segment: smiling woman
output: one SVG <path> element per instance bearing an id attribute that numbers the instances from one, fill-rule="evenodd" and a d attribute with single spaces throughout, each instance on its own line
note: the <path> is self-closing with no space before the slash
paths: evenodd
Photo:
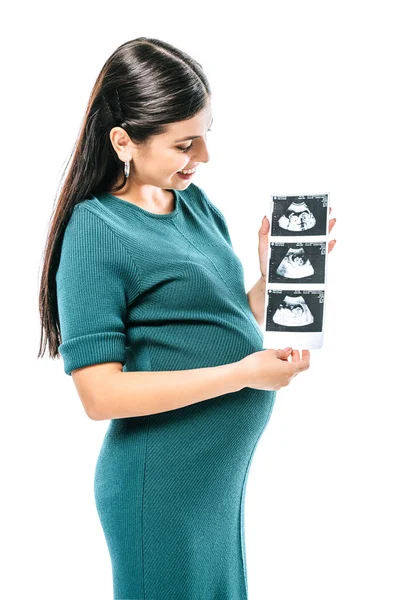
<path id="1" fill-rule="evenodd" d="M 125 162 L 126 168 L 124 176 L 120 175 L 113 183 L 114 189 L 107 190 L 115 195 L 117 190 L 119 196 L 151 211 L 164 202 L 161 197 L 162 191 L 176 188 L 181 190 L 186 189 L 182 182 L 190 182 L 195 174 L 197 166 L 202 162 L 206 163 L 209 159 L 206 139 L 207 133 L 207 124 L 212 120 L 210 94 L 204 99 L 204 107 L 198 110 L 196 114 L 190 118 L 168 124 L 162 133 L 151 136 L 145 144 L 138 144 L 122 127 L 116 126 L 110 129 L 110 140 L 116 154 Z M 186 147 L 176 146 L 177 141 L 192 140 L 191 144 Z"/>
<path id="2" fill-rule="evenodd" d="M 41 285 L 40 306 L 43 326 L 50 346 L 50 356 L 63 358 L 65 374 L 71 376 L 89 418 L 110 421 L 97 461 L 94 484 L 96 506 L 110 555 L 115 599 L 200 600 L 247 600 L 244 528 L 244 497 L 248 472 L 255 447 L 269 419 L 275 400 L 274 387 L 254 388 L 242 366 L 244 357 L 262 351 L 263 337 L 246 299 L 242 264 L 234 251 L 225 218 L 200 187 L 191 182 L 199 164 L 209 162 L 206 135 L 212 121 L 210 87 L 199 63 L 180 50 L 160 40 L 141 37 L 121 45 L 105 63 L 92 90 L 84 122 L 58 202 L 50 230 Z M 182 152 L 176 142 L 192 141 Z"/>

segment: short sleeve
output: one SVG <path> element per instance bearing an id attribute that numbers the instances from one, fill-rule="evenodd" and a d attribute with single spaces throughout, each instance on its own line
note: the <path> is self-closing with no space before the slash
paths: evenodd
<path id="1" fill-rule="evenodd" d="M 220 209 L 218 209 L 216 205 L 213 204 L 203 189 L 198 186 L 197 187 L 201 194 L 204 199 L 214 213 L 216 218 L 218 227 L 225 239 L 232 248 L 233 247 L 226 220 Z"/>
<path id="2" fill-rule="evenodd" d="M 58 349 L 63 359 L 65 373 L 69 375 L 75 369 L 104 362 L 120 362 L 125 365 L 127 352 L 126 347 L 125 320 L 128 304 L 140 293 L 140 282 L 133 259 L 110 226 L 88 208 L 78 204 L 75 208 L 66 227 L 61 248 L 60 260 L 56 275 L 57 302 L 60 327 L 61 343 Z"/>

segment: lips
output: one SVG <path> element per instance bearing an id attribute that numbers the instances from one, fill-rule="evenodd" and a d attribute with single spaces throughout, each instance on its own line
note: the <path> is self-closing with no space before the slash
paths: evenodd
<path id="1" fill-rule="evenodd" d="M 178 174 L 180 178 L 187 180 L 188 180 L 194 176 L 195 170 L 193 173 L 185 174 L 178 172 L 176 173 Z"/>

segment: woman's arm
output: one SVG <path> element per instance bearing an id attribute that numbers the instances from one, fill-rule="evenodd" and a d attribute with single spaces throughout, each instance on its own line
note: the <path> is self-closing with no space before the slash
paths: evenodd
<path id="1" fill-rule="evenodd" d="M 266 283 L 266 278 L 263 276 L 261 276 L 254 286 L 251 288 L 247 294 L 247 296 L 250 308 L 258 324 L 263 328 L 264 319 L 265 305 Z"/>
<path id="2" fill-rule="evenodd" d="M 239 361 L 218 366 L 185 370 L 168 371 L 134 372 L 122 371 L 122 363 L 110 363 L 94 365 L 72 371 L 72 377 L 88 416 L 93 420 L 105 420 L 149 415 L 176 409 L 221 395 L 239 391 L 247 386 L 247 376 L 242 363 Z"/>

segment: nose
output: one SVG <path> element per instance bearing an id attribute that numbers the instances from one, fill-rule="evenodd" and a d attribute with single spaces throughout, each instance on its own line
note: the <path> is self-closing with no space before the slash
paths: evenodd
<path id="1" fill-rule="evenodd" d="M 210 158 L 210 155 L 207 146 L 205 142 L 203 142 L 200 147 L 197 153 L 196 154 L 196 159 L 200 162 L 205 163 L 209 162 Z"/>

